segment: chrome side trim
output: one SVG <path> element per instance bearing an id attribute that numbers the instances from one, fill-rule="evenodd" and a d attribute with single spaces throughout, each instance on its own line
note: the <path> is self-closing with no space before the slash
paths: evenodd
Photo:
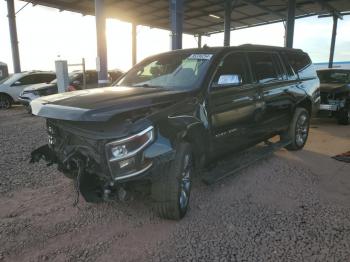
<path id="1" fill-rule="evenodd" d="M 148 165 L 144 168 L 143 169 L 133 173 L 123 176 L 114 178 L 115 181 L 117 181 L 133 177 L 138 175 L 146 171 L 150 168 L 151 168 L 152 164 L 151 162 L 149 165 Z"/>

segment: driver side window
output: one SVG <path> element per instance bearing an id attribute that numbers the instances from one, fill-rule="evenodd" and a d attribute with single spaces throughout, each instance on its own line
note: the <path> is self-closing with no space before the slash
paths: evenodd
<path id="1" fill-rule="evenodd" d="M 20 86 L 34 84 L 36 83 L 36 76 L 34 75 L 29 75 L 25 76 L 17 80 L 13 85 L 14 86 Z"/>
<path id="2" fill-rule="evenodd" d="M 217 71 L 213 80 L 212 86 L 218 88 L 222 88 L 234 86 L 239 86 L 248 83 L 247 68 L 247 64 L 245 55 L 240 53 L 234 53 L 225 57 L 220 63 Z"/>

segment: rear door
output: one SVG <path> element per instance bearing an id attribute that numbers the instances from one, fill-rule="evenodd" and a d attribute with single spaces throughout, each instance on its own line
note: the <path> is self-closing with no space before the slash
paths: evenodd
<path id="1" fill-rule="evenodd" d="M 248 143 L 252 140 L 252 130 L 256 127 L 256 123 L 254 119 L 256 111 L 259 107 L 259 93 L 256 86 L 251 83 L 251 76 L 246 55 L 240 52 L 234 52 L 225 56 L 220 63 L 217 69 L 211 84 L 209 94 L 209 111 L 212 136 L 214 148 L 214 152 L 224 152 L 239 148 Z"/>
<path id="2" fill-rule="evenodd" d="M 260 136 L 262 137 L 267 136 L 279 130 L 285 129 L 286 125 L 288 125 L 291 109 L 293 105 L 293 99 L 291 98 L 288 90 L 295 85 L 295 81 L 289 81 L 285 71 L 285 68 L 282 62 L 281 58 L 277 52 L 267 52 L 249 52 L 249 59 L 255 83 L 256 83 L 261 91 L 264 105 L 263 108 L 263 113 L 259 122 L 259 126 L 256 130 L 256 136 Z"/>

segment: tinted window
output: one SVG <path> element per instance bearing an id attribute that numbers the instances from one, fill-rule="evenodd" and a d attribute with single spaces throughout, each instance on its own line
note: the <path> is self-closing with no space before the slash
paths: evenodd
<path id="1" fill-rule="evenodd" d="M 249 82 L 247 71 L 247 64 L 245 55 L 238 53 L 234 53 L 225 57 L 221 62 L 215 75 L 213 82 L 213 86 L 229 86 L 245 84 Z"/>
<path id="2" fill-rule="evenodd" d="M 281 76 L 280 75 L 279 69 L 274 61 L 273 55 L 270 53 L 261 52 L 258 52 L 254 53 L 250 53 L 249 55 L 251 66 L 257 82 L 260 83 L 265 83 L 276 80 L 279 80 Z"/>
<path id="3" fill-rule="evenodd" d="M 312 65 L 312 63 L 308 55 L 304 53 L 298 52 L 287 52 L 286 55 L 287 58 L 289 63 L 292 67 L 294 71 L 294 72 L 298 74 L 300 78 L 313 77 L 315 76 L 315 71 Z"/>
<path id="4" fill-rule="evenodd" d="M 36 75 L 28 75 L 26 76 L 25 76 L 19 79 L 17 82 L 20 82 L 20 85 L 27 85 L 39 83 L 37 82 L 37 78 Z"/>
<path id="5" fill-rule="evenodd" d="M 297 79 L 297 76 L 295 72 L 289 62 L 286 54 L 282 52 L 281 57 L 285 66 L 286 71 L 288 79 L 293 80 Z"/>
<path id="6" fill-rule="evenodd" d="M 55 79 L 55 75 L 53 74 L 33 74 L 22 77 L 18 80 L 21 84 L 22 85 L 29 85 L 33 84 L 50 82 Z"/>
<path id="7" fill-rule="evenodd" d="M 57 77 L 53 74 L 36 74 L 36 79 L 37 83 L 48 83 L 55 79 Z"/>
<path id="8" fill-rule="evenodd" d="M 98 76 L 97 72 L 87 72 L 86 75 L 86 80 L 88 84 L 94 84 L 98 83 Z"/>

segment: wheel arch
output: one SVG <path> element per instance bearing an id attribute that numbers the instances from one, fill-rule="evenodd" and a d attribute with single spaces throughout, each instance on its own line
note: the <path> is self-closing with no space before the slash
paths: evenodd
<path id="1" fill-rule="evenodd" d="M 200 167 L 204 164 L 206 157 L 207 153 L 207 149 L 209 146 L 209 142 L 207 128 L 206 130 L 202 123 L 198 123 L 189 127 L 188 127 L 182 138 L 183 140 L 184 141 L 190 144 L 192 149 L 195 160 L 195 164 L 196 168 Z"/>
<path id="2" fill-rule="evenodd" d="M 209 140 L 208 131 L 201 120 L 193 116 L 187 115 L 181 115 L 183 116 L 169 117 L 166 125 L 162 124 L 159 128 L 164 131 L 161 131 L 162 135 L 163 135 L 171 141 L 172 145 L 175 150 L 180 143 L 184 142 L 189 143 L 193 152 L 196 167 L 200 167 L 204 162 L 208 146 L 209 148 Z M 168 127 L 171 126 L 171 128 Z"/>
<path id="3" fill-rule="evenodd" d="M 297 103 L 295 108 L 300 107 L 305 108 L 308 112 L 311 117 L 312 113 L 312 102 L 310 98 L 308 97 L 306 97 Z"/>
<path id="4" fill-rule="evenodd" d="M 7 97 L 10 98 L 12 104 L 13 102 L 14 104 L 14 100 L 12 96 L 7 93 L 4 92 L 0 92 L 0 97 L 2 95 Z"/>

